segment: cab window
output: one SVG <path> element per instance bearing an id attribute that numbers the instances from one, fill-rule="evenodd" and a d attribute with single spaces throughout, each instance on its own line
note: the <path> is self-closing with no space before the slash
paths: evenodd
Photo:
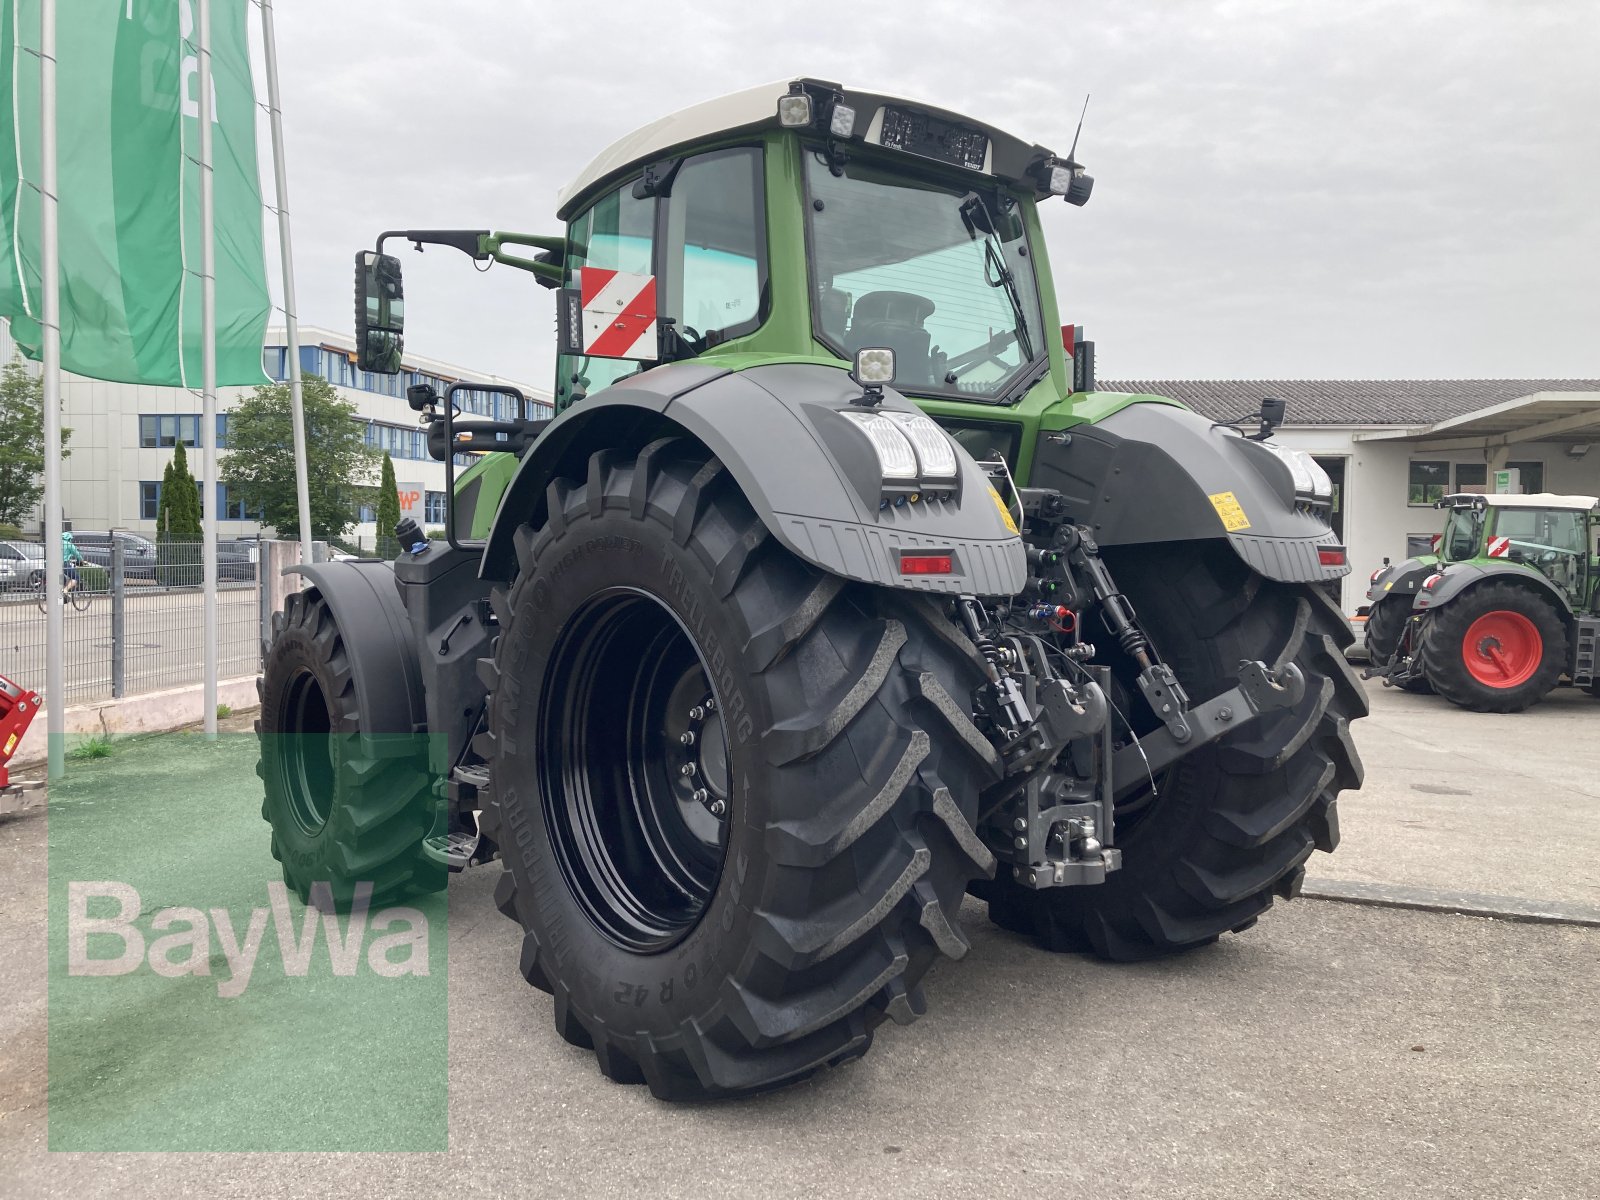
<path id="1" fill-rule="evenodd" d="M 656 196 L 635 197 L 633 179 L 600 199 L 569 226 L 568 286 L 577 287 L 576 269 L 589 265 L 657 277 L 657 313 L 674 320 L 688 354 L 698 353 L 755 330 L 765 318 L 769 304 L 761 149 L 741 146 L 685 158 Z M 557 409 L 654 364 L 583 356 L 558 358 L 556 393 Z"/>
<path id="2" fill-rule="evenodd" d="M 679 329 L 697 350 L 707 349 L 754 330 L 762 321 L 767 281 L 760 151 L 754 148 L 737 148 L 700 155 L 686 160 L 673 179 L 669 195 L 664 198 L 664 257 L 659 296 L 660 311 L 677 319 Z"/>
<path id="3" fill-rule="evenodd" d="M 569 227 L 568 286 L 577 287 L 576 269 L 589 265 L 640 274 L 653 274 L 654 200 L 634 198 L 631 182 L 604 196 Z M 641 364 L 628 360 L 562 355 L 557 361 L 556 408 L 563 409 L 575 399 L 607 386 L 622 376 L 636 372 Z"/>

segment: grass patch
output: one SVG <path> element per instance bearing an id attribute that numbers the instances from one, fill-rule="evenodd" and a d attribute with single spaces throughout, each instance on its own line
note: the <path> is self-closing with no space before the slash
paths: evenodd
<path id="1" fill-rule="evenodd" d="M 114 740 L 108 735 L 92 735 L 78 742 L 68 753 L 68 757 L 75 760 L 83 760 L 100 759 L 110 757 L 114 751 Z"/>
<path id="2" fill-rule="evenodd" d="M 216 714 L 218 719 L 226 719 L 233 715 L 233 710 L 231 706 L 227 704 L 217 704 Z"/>

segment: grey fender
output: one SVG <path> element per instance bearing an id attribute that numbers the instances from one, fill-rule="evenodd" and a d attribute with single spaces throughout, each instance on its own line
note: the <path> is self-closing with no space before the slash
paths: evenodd
<path id="1" fill-rule="evenodd" d="M 1420 612 L 1434 610 L 1486 579 L 1501 579 L 1527 587 L 1550 600 L 1563 615 L 1571 616 L 1572 608 L 1566 595 L 1537 570 L 1511 563 L 1492 565 L 1476 563 L 1457 563 L 1438 568 L 1435 573 L 1437 577 L 1431 586 L 1421 587 L 1414 600 L 1413 611 Z"/>
<path id="2" fill-rule="evenodd" d="M 1318 582 L 1344 577 L 1350 566 L 1322 566 L 1318 548 L 1340 544 L 1323 516 L 1296 501 L 1292 476 L 1287 466 L 1265 448 L 1186 409 L 1158 403 L 1134 403 L 1097 423 L 1042 436 L 1035 453 L 1032 485 L 1061 490 L 1075 519 L 1091 525 L 1101 546 L 1223 538 L 1257 572 L 1274 580 Z M 1228 528 L 1222 513 L 1237 512 L 1246 524 Z"/>
<path id="3" fill-rule="evenodd" d="M 1385 568 L 1369 582 L 1366 599 L 1375 602 L 1390 596 L 1414 596 L 1426 578 L 1440 569 L 1437 557 L 1413 558 Z"/>
<path id="4" fill-rule="evenodd" d="M 581 471 L 587 454 L 629 440 L 635 445 L 677 432 L 699 439 L 731 474 L 771 534 L 797 556 L 831 574 L 882 586 L 982 596 L 1009 596 L 1023 589 L 1028 574 L 1024 547 L 991 493 L 987 478 L 963 449 L 955 445 L 958 479 L 931 489 L 954 497 L 880 508 L 885 489 L 877 460 L 865 435 L 840 413 L 862 394 L 844 370 L 813 363 L 781 363 L 734 372 L 705 363 L 687 362 L 657 368 L 622 381 L 575 404 L 553 422 L 523 460 L 503 499 L 485 550 L 481 572 L 487 578 L 509 578 L 516 566 L 512 537 L 519 522 L 543 520 L 548 485 L 556 476 Z M 949 575 L 901 576 L 899 560 L 902 551 L 950 553 L 954 570 Z M 886 389 L 880 410 L 919 411 L 899 393 Z"/>
<path id="5" fill-rule="evenodd" d="M 427 730 L 424 689 L 409 621 L 397 587 L 392 564 L 381 561 L 335 561 L 288 567 L 284 573 L 297 573 L 326 600 L 334 615 L 350 662 L 363 733 L 412 733 Z"/>

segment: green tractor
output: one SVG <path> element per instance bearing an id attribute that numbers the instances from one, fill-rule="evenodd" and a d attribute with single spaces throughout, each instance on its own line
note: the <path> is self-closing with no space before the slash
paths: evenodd
<path id="1" fill-rule="evenodd" d="M 1460 706 L 1482 712 L 1521 712 L 1545 696 L 1563 677 L 1599 696 L 1595 664 L 1596 639 L 1600 636 L 1600 502 L 1589 496 L 1458 494 L 1438 502 L 1448 515 L 1435 552 L 1373 575 L 1367 641 L 1373 664 L 1367 674 L 1408 689 L 1435 691 Z"/>
<path id="2" fill-rule="evenodd" d="M 509 387 L 501 419 L 477 417 L 423 383 L 406 392 L 450 478 L 447 540 L 429 543 L 402 521 L 398 560 L 315 564 L 279 619 L 262 680 L 263 807 L 286 880 L 308 899 L 334 906 L 441 887 L 447 872 L 499 859 L 498 907 L 522 928 L 521 975 L 552 997 L 556 1029 L 614 1080 L 646 1083 L 659 1097 L 712 1097 L 769 1088 L 863 1055 L 881 1021 L 911 1022 L 926 1007 L 921 982 L 932 963 L 968 952 L 958 912 L 968 892 L 986 901 L 991 920 L 1051 947 L 1131 961 L 1210 944 L 1298 892 L 1308 856 L 1337 844 L 1336 796 L 1362 778 L 1348 726 L 1367 702 L 1342 653 L 1349 628 L 1322 586 L 1349 570 L 1328 521 L 1330 486 L 1308 457 L 1268 440 L 1283 405 L 1218 425 L 1161 396 L 1096 393 L 1064 345 L 1038 212 L 1044 202 L 1083 203 L 1093 183 L 1076 161 L 970 118 L 917 103 L 806 79 L 738 93 L 656 121 L 602 152 L 559 199 L 560 236 L 441 230 L 388 232 L 357 259 L 357 337 L 363 370 L 400 369 L 403 286 L 388 240 L 457 247 L 479 263 L 517 266 L 557 293 L 556 417 L 533 420 Z"/>

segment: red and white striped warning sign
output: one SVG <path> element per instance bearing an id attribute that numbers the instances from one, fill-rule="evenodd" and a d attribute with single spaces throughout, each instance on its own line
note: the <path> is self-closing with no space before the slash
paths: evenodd
<path id="1" fill-rule="evenodd" d="M 581 301 L 584 352 L 592 356 L 654 361 L 658 356 L 655 276 L 625 273 L 598 267 L 585 267 L 578 270 Z"/>
<path id="2" fill-rule="evenodd" d="M 1487 553 L 1489 557 L 1508 557 L 1511 538 L 1502 536 L 1491 538 L 1488 544 Z"/>
<path id="3" fill-rule="evenodd" d="M 1442 534 L 1434 533 L 1430 539 L 1430 546 L 1431 550 L 1437 552 L 1442 542 Z"/>

